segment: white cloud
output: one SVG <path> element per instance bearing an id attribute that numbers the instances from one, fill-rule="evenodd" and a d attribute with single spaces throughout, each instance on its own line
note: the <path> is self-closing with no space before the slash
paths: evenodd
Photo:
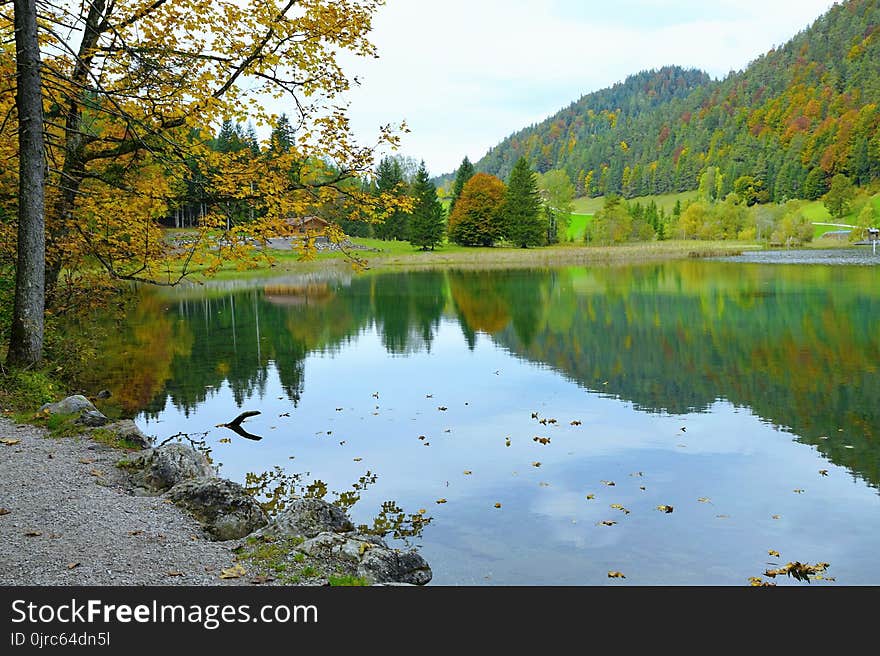
<path id="1" fill-rule="evenodd" d="M 774 46 L 782 44 L 832 6 L 828 0 L 769 1 L 751 0 L 718 0 L 713 3 L 620 0 L 616 3 L 522 0 L 390 0 L 375 19 L 373 39 L 379 50 L 380 60 L 348 60 L 347 68 L 360 76 L 363 85 L 350 94 L 352 123 L 366 142 L 381 124 L 405 120 L 413 132 L 404 137 L 403 154 L 426 160 L 430 172 L 437 174 L 453 170 L 464 155 L 477 159 L 511 132 L 542 119 L 585 94 L 608 86 L 638 71 L 670 64 L 701 68 L 717 78 L 742 67 Z"/>

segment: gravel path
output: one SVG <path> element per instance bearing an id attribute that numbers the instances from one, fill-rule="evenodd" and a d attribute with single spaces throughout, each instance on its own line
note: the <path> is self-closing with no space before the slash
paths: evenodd
<path id="1" fill-rule="evenodd" d="M 50 439 L 42 428 L 17 424 L 0 417 L 0 437 L 20 441 L 7 446 L 0 442 L 0 585 L 122 585 L 248 585 L 249 579 L 219 579 L 221 570 L 235 564 L 232 550 L 240 541 L 210 542 L 198 523 L 184 511 L 158 497 L 135 497 L 126 493 L 123 474 L 115 465 L 123 453 L 83 437 Z"/>

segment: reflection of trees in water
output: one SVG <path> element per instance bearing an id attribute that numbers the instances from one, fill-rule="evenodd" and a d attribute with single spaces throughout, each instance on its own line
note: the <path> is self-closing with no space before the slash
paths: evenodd
<path id="1" fill-rule="evenodd" d="M 171 300 L 146 293 L 126 326 L 102 350 L 96 380 L 107 380 L 100 372 L 123 372 L 113 394 L 129 414 L 144 408 L 155 414 L 164 406 L 166 395 L 188 414 L 225 382 L 239 405 L 251 394 L 264 394 L 271 369 L 276 369 L 285 393 L 295 404 L 304 390 L 304 359 L 311 353 L 338 349 L 374 324 L 388 353 L 401 354 L 430 349 L 446 308 L 456 318 L 471 348 L 479 331 L 522 358 L 552 367 L 587 389 L 622 397 L 642 411 L 678 413 L 706 411 L 719 397 L 749 408 L 766 420 L 788 428 L 836 461 L 863 473 L 871 482 L 880 482 L 880 451 L 872 443 L 880 430 L 879 336 L 874 328 L 880 305 L 872 268 L 761 266 L 687 261 L 648 266 L 547 271 L 431 272 L 357 277 L 347 284 L 291 289 L 254 289 L 212 297 Z"/>
<path id="2" fill-rule="evenodd" d="M 768 421 L 791 430 L 834 460 L 864 474 L 875 486 L 880 480 L 880 450 L 873 444 L 880 430 L 880 378 L 876 376 L 880 355 L 880 339 L 875 328 L 880 302 L 871 272 L 809 267 L 747 267 L 719 264 L 683 263 L 679 264 L 573 272 L 559 278 L 536 338 L 528 345 L 510 328 L 496 335 L 496 340 L 513 352 L 534 361 L 550 365 L 588 389 L 623 397 L 641 410 L 680 413 L 704 411 L 720 397 L 749 408 Z"/>

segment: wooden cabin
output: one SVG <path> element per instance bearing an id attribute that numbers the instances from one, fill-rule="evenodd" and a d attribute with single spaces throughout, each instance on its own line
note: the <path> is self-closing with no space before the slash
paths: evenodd
<path id="1" fill-rule="evenodd" d="M 285 221 L 291 228 L 293 232 L 293 236 L 312 236 L 323 235 L 330 223 L 318 216 L 306 216 L 304 217 L 288 217 Z"/>

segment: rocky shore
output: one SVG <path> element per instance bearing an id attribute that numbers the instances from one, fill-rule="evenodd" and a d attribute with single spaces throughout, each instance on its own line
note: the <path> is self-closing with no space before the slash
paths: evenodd
<path id="1" fill-rule="evenodd" d="M 238 484 L 218 477 L 205 455 L 190 445 L 174 442 L 157 447 L 129 421 L 110 423 L 84 397 L 71 397 L 42 411 L 68 416 L 83 428 L 72 437 L 52 438 L 46 429 L 0 418 L 0 581 L 0 585 L 189 585 L 318 585 L 427 584 L 432 578 L 430 567 L 418 553 L 390 548 L 380 537 L 358 533 L 343 510 L 317 498 L 293 498 L 279 514 L 269 518 L 257 501 Z"/>

